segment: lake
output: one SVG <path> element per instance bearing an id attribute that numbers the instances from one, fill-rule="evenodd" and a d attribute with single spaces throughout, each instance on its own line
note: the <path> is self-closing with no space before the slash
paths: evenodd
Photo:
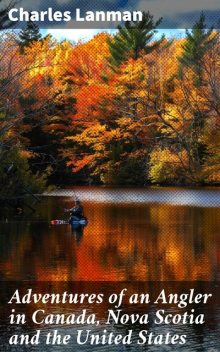
<path id="1" fill-rule="evenodd" d="M 0 272 L 3 279 L 8 280 L 42 280 L 49 281 L 82 280 L 109 281 L 140 280 L 205 280 L 209 281 L 220 280 L 219 270 L 220 248 L 220 193 L 219 189 L 211 190 L 157 189 L 137 189 L 79 188 L 72 190 L 60 190 L 42 198 L 42 202 L 36 205 L 36 213 L 25 218 L 15 217 L 6 223 L 1 222 L 1 240 Z M 85 213 L 89 221 L 87 227 L 78 229 L 72 231 L 69 225 L 50 226 L 50 219 L 67 219 L 68 215 L 63 210 L 73 206 L 73 199 L 75 195 L 81 199 L 84 206 Z"/>
<path id="2" fill-rule="evenodd" d="M 125 188 L 77 187 L 79 188 L 61 190 L 45 195 L 40 203 L 36 204 L 36 212 L 25 217 L 14 217 L 0 222 L 0 270 L 1 280 L 9 286 L 20 285 L 23 280 L 30 280 L 34 286 L 38 282 L 50 283 L 59 290 L 63 289 L 64 282 L 85 282 L 94 282 L 92 287 L 104 287 L 108 292 L 118 281 L 117 288 L 126 281 L 132 290 L 138 290 L 139 284 L 146 285 L 149 291 L 152 282 L 167 286 L 179 283 L 178 290 L 182 291 L 184 287 L 207 288 L 212 284 L 210 289 L 219 290 L 220 272 L 220 192 L 219 188 L 195 189 L 167 188 Z M 214 301 L 206 308 L 208 316 L 208 326 L 194 328 L 186 326 L 189 342 L 187 346 L 177 347 L 182 351 L 201 351 L 219 346 L 219 323 L 220 309 L 219 302 Z M 78 197 L 82 201 L 89 225 L 74 229 L 67 225 L 50 226 L 51 219 L 68 219 L 63 209 L 73 207 L 73 197 Z M 118 346 L 76 346 L 73 342 L 68 349 L 87 350 L 120 351 L 125 349 Z M 128 346 L 128 350 L 153 351 L 159 348 L 154 346 Z M 1 328 L 4 344 L 8 337 L 10 327 L 2 323 Z M 170 351 L 173 346 L 164 346 L 161 350 Z M 113 330 L 123 329 L 119 326 L 113 326 Z M 63 351 L 62 347 L 55 347 L 57 351 Z M 39 347 L 33 347 L 33 350 L 40 351 Z M 4 351 L 11 347 L 4 345 Z M 54 350 L 48 346 L 45 351 Z M 1 288 L 3 293 L 8 288 Z M 22 352 L 26 347 L 19 347 Z M 156 308 L 152 306 L 150 312 Z M 167 327 L 162 326 L 161 331 Z"/>

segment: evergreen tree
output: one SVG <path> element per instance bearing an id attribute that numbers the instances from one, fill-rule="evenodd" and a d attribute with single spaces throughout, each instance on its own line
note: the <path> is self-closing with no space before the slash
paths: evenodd
<path id="1" fill-rule="evenodd" d="M 118 67 L 122 62 L 126 61 L 129 57 L 136 59 L 140 56 L 141 52 L 150 53 L 159 46 L 164 39 L 164 35 L 160 40 L 156 41 L 152 44 L 152 40 L 156 32 L 155 29 L 161 22 L 162 18 L 155 22 L 154 22 L 153 17 L 149 12 L 145 13 L 144 11 L 142 21 L 136 22 L 125 22 L 124 27 L 118 26 L 118 32 L 114 38 L 108 40 L 110 52 L 110 56 L 109 60 L 110 66 L 114 69 Z"/>
<path id="2" fill-rule="evenodd" d="M 189 126 L 186 126 L 185 135 L 185 140 L 188 144 L 189 156 L 190 160 L 191 170 L 194 170 L 194 175 L 201 174 L 202 166 L 204 162 L 206 153 L 206 147 L 203 141 L 202 137 L 204 133 L 204 129 L 206 124 L 206 120 L 209 116 L 207 113 L 207 107 L 203 107 L 199 105 L 199 98 L 197 103 L 195 103 L 195 96 L 192 100 L 192 93 L 196 91 L 196 96 L 202 99 L 207 96 L 208 92 L 206 88 L 207 83 L 207 77 L 205 68 L 206 60 L 205 56 L 217 41 L 219 36 L 218 32 L 215 33 L 213 28 L 207 29 L 205 22 L 205 17 L 202 12 L 199 19 L 194 25 L 191 31 L 186 29 L 186 40 L 182 46 L 183 50 L 181 57 L 179 57 L 179 79 L 183 82 L 183 87 L 187 87 L 190 81 L 191 85 L 189 94 L 187 92 L 188 105 L 190 108 L 191 118 L 191 122 Z M 187 75 L 188 70 L 191 70 L 191 75 Z M 187 88 L 184 88 L 186 95 Z"/>
<path id="3" fill-rule="evenodd" d="M 215 43 L 218 37 L 218 33 L 213 33 L 213 28 L 207 29 L 205 22 L 205 17 L 203 13 L 201 13 L 199 20 L 196 22 L 191 31 L 186 30 L 186 42 L 182 45 L 183 51 L 182 55 L 179 59 L 180 63 L 180 75 L 182 75 L 184 67 L 191 68 L 194 73 L 195 83 L 201 86 L 203 77 L 202 72 L 202 61 L 205 55 L 213 44 Z"/>
<path id="4" fill-rule="evenodd" d="M 19 34 L 19 39 L 18 41 L 20 49 L 21 54 L 23 54 L 26 47 L 29 47 L 33 42 L 38 41 L 40 40 L 42 36 L 41 36 L 39 28 L 34 22 L 30 21 L 27 24 L 26 28 L 22 30 L 21 31 Z"/>
<path id="5" fill-rule="evenodd" d="M 0 8 L 0 30 L 3 30 L 12 27 L 14 23 L 9 20 L 8 15 L 8 11 L 15 6 L 16 2 L 17 1 L 13 1 L 9 3 L 9 5 L 5 8 Z M 2 1 L 3 0 L 0 0 L 0 6 Z"/>

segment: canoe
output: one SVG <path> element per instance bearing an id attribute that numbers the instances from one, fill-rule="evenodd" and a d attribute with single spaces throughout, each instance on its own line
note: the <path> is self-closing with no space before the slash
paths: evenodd
<path id="1" fill-rule="evenodd" d="M 88 221 L 86 218 L 83 218 L 78 220 L 74 219 L 69 220 L 69 224 L 72 225 L 80 225 L 84 226 L 87 225 Z"/>
<path id="2" fill-rule="evenodd" d="M 74 218 L 69 219 L 71 220 L 61 220 L 55 219 L 57 220 L 51 220 L 51 225 L 58 225 L 69 224 L 73 226 L 84 226 L 88 224 L 88 220 L 85 218 L 80 219 Z"/>

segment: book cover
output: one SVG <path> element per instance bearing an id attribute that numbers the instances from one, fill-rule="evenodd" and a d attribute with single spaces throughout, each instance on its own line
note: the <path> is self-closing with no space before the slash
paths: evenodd
<path id="1" fill-rule="evenodd" d="M 61 0 L 45 2 L 0 0 L 0 259 L 0 351 L 7 351 L 113 351 L 149 351 L 218 352 L 220 347 L 219 333 L 220 293 L 219 289 L 220 229 L 220 166 L 220 64 L 219 8 L 215 1 L 192 2 L 166 1 L 103 1 L 94 2 Z"/>

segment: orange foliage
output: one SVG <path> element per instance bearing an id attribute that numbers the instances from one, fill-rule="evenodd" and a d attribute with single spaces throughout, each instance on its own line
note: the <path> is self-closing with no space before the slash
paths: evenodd
<path id="1" fill-rule="evenodd" d="M 109 53 L 108 45 L 106 39 L 110 36 L 106 33 L 102 33 L 97 35 L 89 41 L 85 43 L 80 43 L 73 48 L 68 61 L 66 67 L 65 67 L 69 77 L 73 80 L 73 82 L 76 86 L 80 86 L 86 84 L 91 84 L 89 83 L 100 81 L 100 75 L 105 72 L 105 69 L 107 65 L 107 58 Z"/>
<path id="2" fill-rule="evenodd" d="M 10 110 L 15 122 L 12 128 L 9 120 L 7 129 L 4 122 L 5 139 L 18 137 L 16 143 L 20 140 L 20 134 L 31 128 L 30 124 L 19 124 L 25 117 L 34 114 L 35 123 L 41 124 L 43 132 L 62 139 L 62 155 L 69 160 L 68 165 L 76 172 L 86 167 L 97 175 L 102 170 L 108 170 L 110 164 L 113 171 L 116 164 L 120 170 L 125 158 L 132 159 L 131 165 L 142 156 L 144 165 L 145 175 L 155 182 L 159 180 L 175 180 L 186 171 L 185 176 L 194 181 L 216 179 L 219 169 L 215 166 L 219 159 L 219 146 L 217 141 L 219 137 L 219 96 L 218 89 L 220 82 L 219 55 L 220 41 L 210 48 L 201 64 L 204 74 L 204 84 L 199 86 L 195 82 L 195 76 L 190 67 L 185 67 L 180 78 L 178 58 L 182 55 L 184 39 L 174 40 L 171 46 L 165 42 L 149 54 L 143 53 L 136 59 L 128 57 L 114 73 L 108 66 L 109 47 L 107 41 L 109 35 L 102 32 L 89 41 L 74 45 L 66 41 L 58 43 L 52 37 L 47 37 L 25 49 L 25 54 L 21 55 L 17 46 L 15 34 L 7 34 L 0 45 L 1 54 L 0 61 L 1 82 L 10 81 L 0 90 L 0 101 L 6 108 L 0 116 L 3 120 Z M 22 143 L 27 146 L 29 142 L 23 138 Z M 203 155 L 198 155 L 202 151 Z"/>
<path id="3" fill-rule="evenodd" d="M 76 94 L 77 103 L 76 104 L 76 108 L 77 112 L 73 119 L 84 119 L 88 121 L 92 121 L 95 118 L 99 116 L 100 111 L 100 107 L 103 100 L 109 98 L 112 93 L 114 89 L 110 86 L 105 84 L 97 84 L 93 83 L 95 84 L 88 85 L 81 88 Z"/>

